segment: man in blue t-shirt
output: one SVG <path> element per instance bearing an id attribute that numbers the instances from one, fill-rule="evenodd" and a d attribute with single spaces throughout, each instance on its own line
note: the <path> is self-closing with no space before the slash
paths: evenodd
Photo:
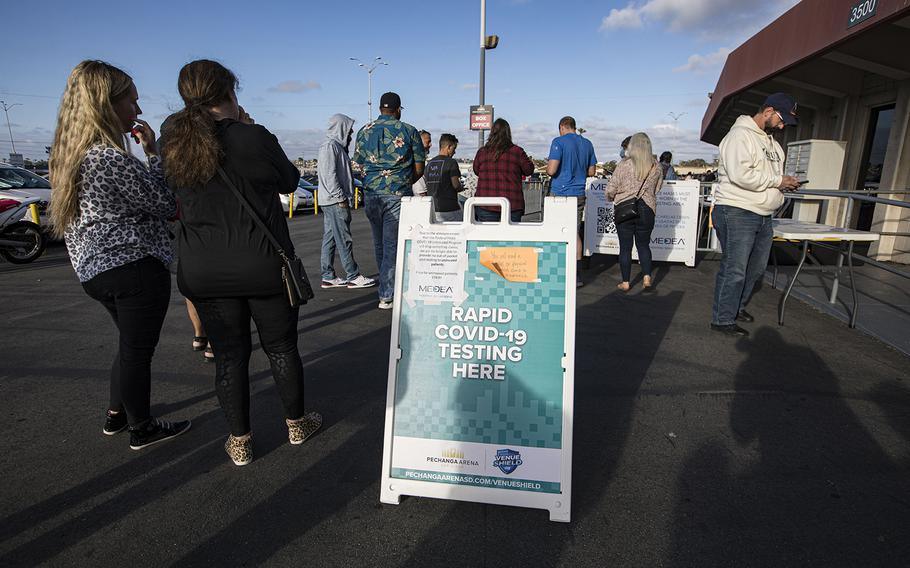
<path id="1" fill-rule="evenodd" d="M 581 261 L 582 251 L 581 233 L 585 201 L 585 190 L 586 178 L 595 175 L 596 158 L 592 143 L 576 133 L 576 122 L 572 116 L 564 116 L 559 123 L 559 136 L 552 141 L 548 158 L 547 173 L 551 178 L 550 195 L 577 197 L 577 261 Z M 577 280 L 577 287 L 583 285 L 579 272 Z"/>

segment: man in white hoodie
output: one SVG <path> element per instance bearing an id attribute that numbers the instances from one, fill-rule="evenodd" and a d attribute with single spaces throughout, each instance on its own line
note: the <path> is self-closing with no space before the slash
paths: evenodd
<path id="1" fill-rule="evenodd" d="M 318 202 L 324 218 L 324 234 L 321 257 L 322 288 L 346 287 L 351 288 L 364 288 L 374 286 L 376 281 L 362 275 L 353 255 L 353 242 L 350 228 L 351 220 L 350 206 L 353 198 L 353 181 L 348 150 L 352 137 L 354 120 L 343 114 L 335 114 L 329 118 L 326 139 L 318 150 L 317 172 L 318 176 Z M 337 278 L 334 267 L 334 258 L 337 249 L 346 273 L 346 278 Z"/>
<path id="2" fill-rule="evenodd" d="M 797 124 L 796 104 L 790 96 L 778 92 L 769 96 L 754 116 L 743 115 L 738 118 L 729 132 L 720 143 L 720 159 L 712 220 L 723 250 L 723 255 L 716 279 L 711 328 L 731 336 L 747 336 L 749 332 L 737 325 L 736 321 L 751 322 L 755 319 L 744 310 L 755 284 L 765 271 L 771 249 L 773 233 L 771 221 L 772 213 L 784 203 L 783 192 L 796 190 L 799 186 L 799 179 L 783 174 L 784 151 L 772 133 Z"/>

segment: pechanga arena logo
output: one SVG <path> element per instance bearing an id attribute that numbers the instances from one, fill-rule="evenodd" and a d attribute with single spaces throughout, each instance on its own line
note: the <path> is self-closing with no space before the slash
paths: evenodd
<path id="1" fill-rule="evenodd" d="M 479 462 L 468 458 L 466 459 L 463 451 L 455 449 L 448 449 L 443 451 L 440 456 L 426 456 L 426 462 L 431 463 L 448 465 L 471 466 L 480 466 Z"/>
<path id="2" fill-rule="evenodd" d="M 493 462 L 493 466 L 498 468 L 505 474 L 510 474 L 518 468 L 523 462 L 521 458 L 521 454 L 517 451 L 509 449 L 502 449 L 496 451 L 496 456 Z"/>

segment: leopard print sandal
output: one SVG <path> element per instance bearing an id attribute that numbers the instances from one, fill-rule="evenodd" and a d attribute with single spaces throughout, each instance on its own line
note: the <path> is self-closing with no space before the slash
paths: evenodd
<path id="1" fill-rule="evenodd" d="M 236 466 L 243 466 L 249 464 L 252 460 L 252 440 L 250 436 L 244 438 L 238 438 L 230 434 L 223 448 Z"/>

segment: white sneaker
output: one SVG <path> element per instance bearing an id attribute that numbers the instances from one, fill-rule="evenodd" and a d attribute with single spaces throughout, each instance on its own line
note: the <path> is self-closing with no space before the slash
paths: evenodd
<path id="1" fill-rule="evenodd" d="M 347 288 L 366 288 L 374 286 L 377 284 L 376 280 L 371 278 L 366 277 L 362 275 L 360 275 L 355 278 L 347 281 Z"/>
<path id="2" fill-rule="evenodd" d="M 379 309 L 388 310 L 393 308 L 393 300 L 389 299 L 390 300 L 380 300 L 378 306 Z"/>
<path id="3" fill-rule="evenodd" d="M 347 281 L 338 277 L 334 278 L 335 279 L 327 280 L 323 279 L 321 283 L 321 287 L 325 289 L 330 288 L 344 287 L 347 285 Z"/>

